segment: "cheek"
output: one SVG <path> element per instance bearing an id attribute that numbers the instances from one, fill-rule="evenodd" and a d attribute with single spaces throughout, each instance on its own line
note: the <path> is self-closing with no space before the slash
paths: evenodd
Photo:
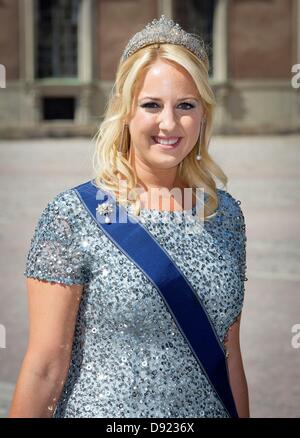
<path id="1" fill-rule="evenodd" d="M 197 117 L 193 118 L 188 118 L 182 121 L 182 125 L 187 136 L 187 138 L 192 142 L 190 143 L 195 143 L 197 140 L 199 136 L 200 132 L 201 120 Z"/>
<path id="2" fill-rule="evenodd" d="M 133 136 L 137 136 L 145 134 L 147 135 L 152 133 L 153 135 L 153 129 L 156 123 L 156 118 L 154 114 L 148 113 L 141 113 L 137 112 L 134 117 L 131 121 L 130 125 L 131 131 Z"/>

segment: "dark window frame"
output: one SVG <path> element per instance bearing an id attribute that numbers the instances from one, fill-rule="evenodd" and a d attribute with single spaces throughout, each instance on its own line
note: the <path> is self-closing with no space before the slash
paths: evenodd
<path id="1" fill-rule="evenodd" d="M 35 6 L 35 77 L 38 79 L 53 78 L 78 78 L 79 36 L 79 18 L 80 4 L 82 0 L 51 0 L 51 2 L 47 0 L 35 0 Z"/>

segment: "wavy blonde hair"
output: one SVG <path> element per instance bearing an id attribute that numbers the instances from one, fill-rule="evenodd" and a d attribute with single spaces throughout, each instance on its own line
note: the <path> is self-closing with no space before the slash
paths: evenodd
<path id="1" fill-rule="evenodd" d="M 128 154 L 131 144 L 129 131 L 124 136 L 124 121 L 130 115 L 133 108 L 134 98 L 138 85 L 149 67 L 159 58 L 177 64 L 185 69 L 193 79 L 200 95 L 206 116 L 205 129 L 192 150 L 182 161 L 178 167 L 178 176 L 191 188 L 201 187 L 207 195 L 207 200 L 204 207 L 204 220 L 214 216 L 218 203 L 217 189 L 215 179 L 217 178 L 226 186 L 227 178 L 222 170 L 209 154 L 208 148 L 212 130 L 213 116 L 215 105 L 215 98 L 208 79 L 208 61 L 204 62 L 181 45 L 165 44 L 153 44 L 139 50 L 124 61 L 120 60 L 116 75 L 116 79 L 109 98 L 104 117 L 96 136 L 96 145 L 93 157 L 94 182 L 97 187 L 106 191 L 112 191 L 120 204 L 132 204 L 134 208 L 134 214 L 139 215 L 141 204 L 136 188 L 138 187 L 138 179 L 133 167 L 129 161 Z M 126 181 L 128 191 L 125 196 L 119 192 L 121 178 Z M 201 160 L 195 160 L 200 146 Z"/>

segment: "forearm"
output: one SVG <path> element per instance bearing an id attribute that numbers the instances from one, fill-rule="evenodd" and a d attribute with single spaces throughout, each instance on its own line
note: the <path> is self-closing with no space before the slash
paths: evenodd
<path id="1" fill-rule="evenodd" d="M 53 416 L 54 410 L 63 388 L 64 382 L 67 372 L 67 366 L 48 369 L 37 366 L 37 364 L 29 358 L 25 356 L 19 375 L 14 394 L 9 414 L 9 418 L 48 418 Z"/>

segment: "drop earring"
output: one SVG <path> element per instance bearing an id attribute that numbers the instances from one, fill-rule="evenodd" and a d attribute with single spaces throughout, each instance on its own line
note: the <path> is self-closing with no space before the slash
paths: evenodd
<path id="1" fill-rule="evenodd" d="M 202 157 L 201 156 L 201 149 L 203 138 L 203 133 L 204 135 L 206 120 L 204 116 L 201 121 L 200 133 L 199 138 L 198 148 L 198 152 L 196 156 L 196 160 L 199 161 L 200 161 Z"/>
<path id="2" fill-rule="evenodd" d="M 122 131 L 120 139 L 120 141 L 118 149 L 119 153 L 123 154 L 123 151 L 126 147 L 126 154 L 128 151 L 128 146 L 129 132 L 129 128 L 128 124 L 124 122 L 123 124 Z M 124 145 L 125 143 L 125 147 L 124 149 Z"/>

